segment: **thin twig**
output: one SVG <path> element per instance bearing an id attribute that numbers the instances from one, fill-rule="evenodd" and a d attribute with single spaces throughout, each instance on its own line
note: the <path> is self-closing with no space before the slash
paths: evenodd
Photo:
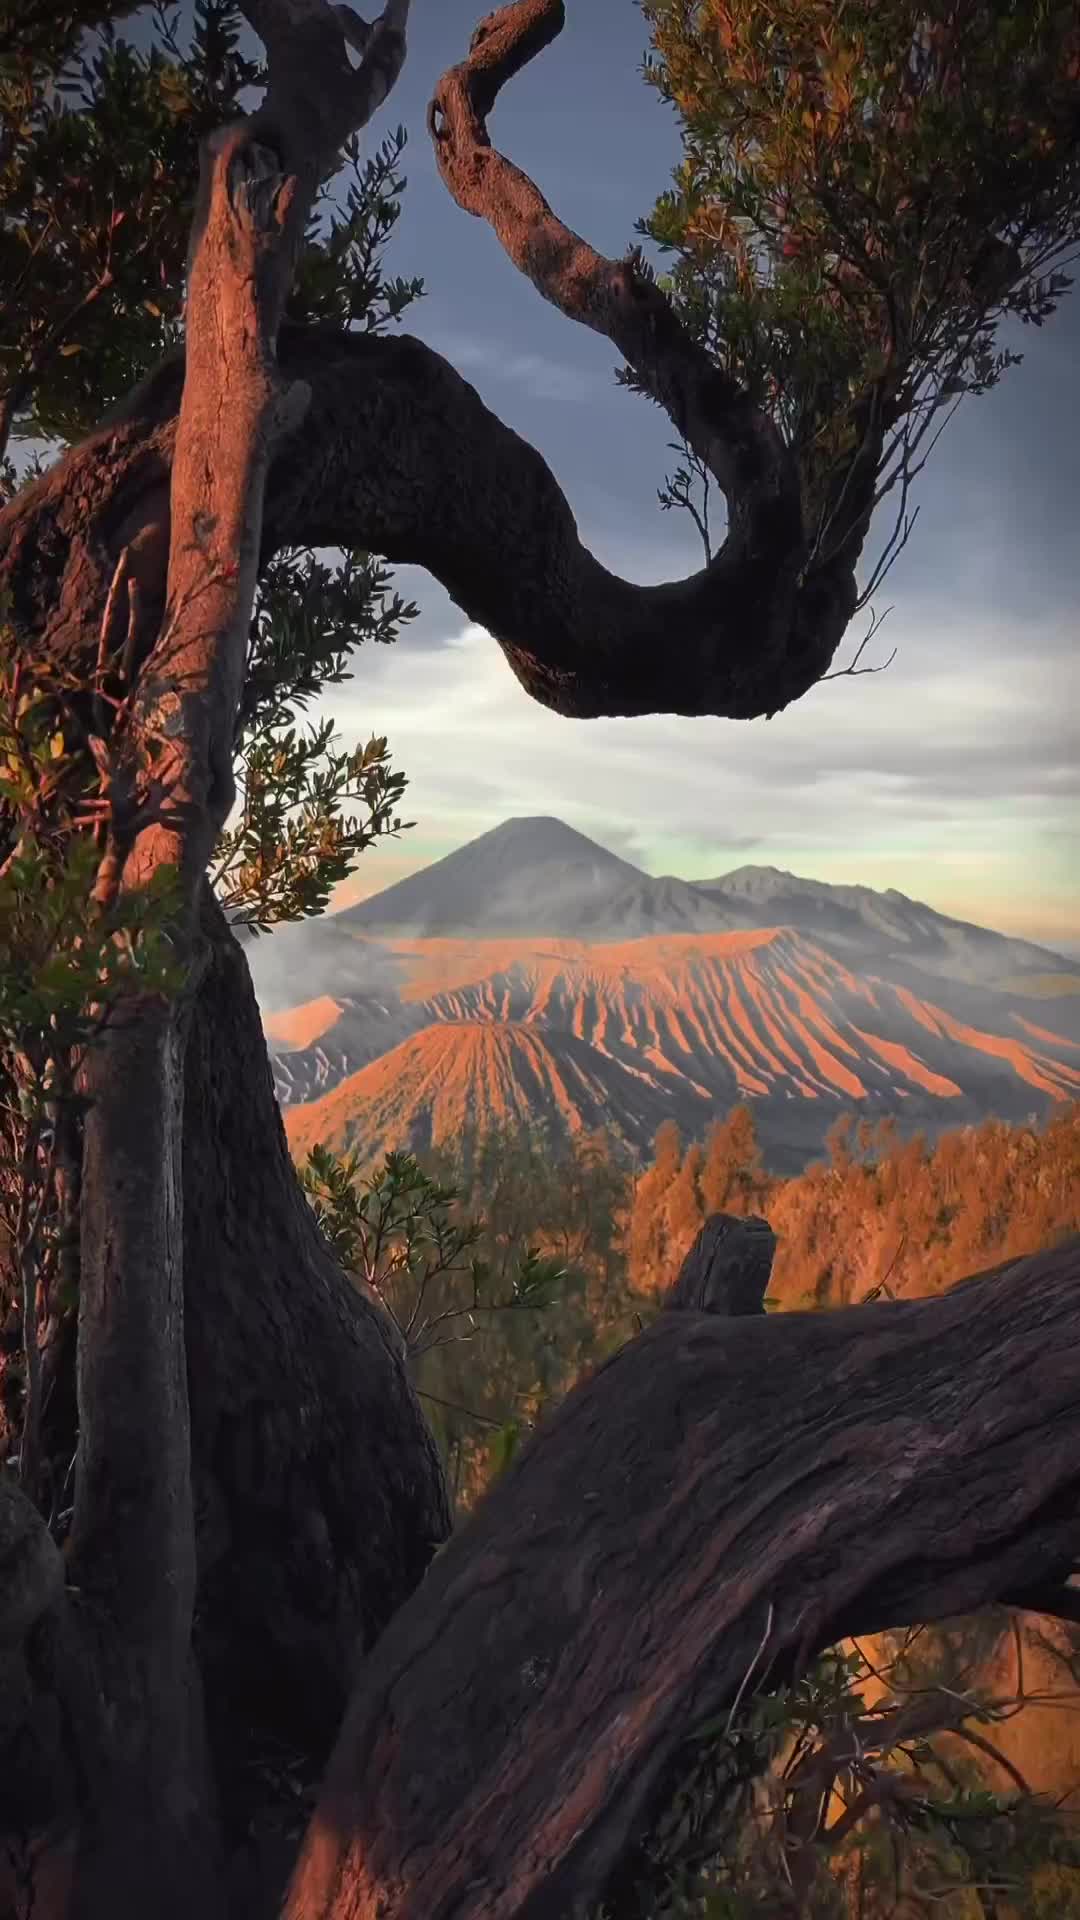
<path id="1" fill-rule="evenodd" d="M 860 642 L 852 660 L 847 667 L 823 675 L 819 684 L 845 677 L 857 677 L 864 674 L 876 674 L 885 671 L 896 657 L 898 649 L 894 648 L 888 659 L 878 665 L 860 666 L 859 662 L 867 646 L 876 634 L 893 608 L 889 606 L 880 617 L 872 615 L 870 626 Z"/>
<path id="2" fill-rule="evenodd" d="M 740 1704 L 754 1672 L 764 1652 L 771 1634 L 774 1616 L 774 1605 L 770 1599 L 764 1633 L 757 1649 L 745 1673 L 738 1689 L 725 1725 L 725 1738 L 729 1736 Z"/>
<path id="3" fill-rule="evenodd" d="M 446 1409 L 460 1413 L 487 1427 L 500 1430 L 506 1423 L 477 1412 L 458 1403 L 452 1402 L 423 1389 L 417 1388 L 418 1396 Z"/>

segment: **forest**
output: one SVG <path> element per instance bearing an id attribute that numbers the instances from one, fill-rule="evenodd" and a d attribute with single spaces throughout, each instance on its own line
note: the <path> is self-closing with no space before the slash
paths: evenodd
<path id="1" fill-rule="evenodd" d="M 1080 1231 L 1080 1105 L 1062 1107 L 1042 1127 L 1009 1126 L 994 1119 L 927 1138 L 902 1139 L 889 1119 L 870 1127 L 850 1113 L 834 1124 L 826 1157 L 795 1177 L 772 1176 L 763 1167 L 751 1108 L 743 1103 L 713 1124 L 703 1141 L 682 1141 L 672 1122 L 660 1127 L 649 1159 L 638 1165 L 598 1132 L 551 1138 L 542 1128 L 469 1133 L 420 1157 L 391 1156 L 385 1168 L 320 1150 L 307 1157 L 302 1175 L 309 1195 L 354 1272 L 368 1272 L 399 1318 L 407 1321 L 432 1246 L 433 1222 L 445 1222 L 444 1263 L 426 1284 L 423 1320 L 453 1313 L 452 1340 L 424 1340 L 417 1378 L 430 1395 L 468 1406 L 478 1419 L 433 1412 L 460 1500 L 469 1505 L 507 1449 L 510 1429 L 525 1428 L 653 1313 L 707 1218 L 718 1213 L 763 1216 L 778 1237 L 767 1302 L 773 1311 L 812 1311 L 943 1291 L 965 1277 L 1066 1241 Z M 468 1314 L 475 1261 L 483 1266 L 484 1298 L 509 1299 L 531 1250 L 541 1258 L 539 1301 L 518 1311 Z M 355 1204 L 372 1186 L 384 1199 L 364 1232 L 357 1231 Z"/>

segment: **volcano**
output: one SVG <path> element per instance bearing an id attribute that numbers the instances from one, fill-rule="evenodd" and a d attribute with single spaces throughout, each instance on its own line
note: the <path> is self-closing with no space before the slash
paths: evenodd
<path id="1" fill-rule="evenodd" d="M 665 1118 L 695 1136 L 739 1099 L 752 1104 L 766 1157 L 778 1171 L 794 1171 L 817 1153 L 839 1112 L 894 1116 L 906 1133 L 997 1117 L 1028 1120 L 1080 1095 L 1080 971 L 1060 955 L 942 915 L 897 893 L 826 885 L 767 868 L 745 868 L 702 883 L 651 877 L 556 819 L 514 819 L 355 908 L 257 943 L 252 950 L 279 1094 L 295 1148 L 323 1139 L 371 1153 L 426 1144 L 468 1128 L 536 1121 L 566 1132 L 602 1126 L 639 1155 Z"/>

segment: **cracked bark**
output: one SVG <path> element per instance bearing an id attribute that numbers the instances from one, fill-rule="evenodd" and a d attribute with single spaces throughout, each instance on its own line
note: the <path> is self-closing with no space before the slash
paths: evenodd
<path id="1" fill-rule="evenodd" d="M 566 1400 L 447 1548 L 364 1664 L 286 1906 L 287 1920 L 561 1920 L 587 1912 L 646 1816 L 667 1763 L 694 1726 L 730 1709 L 765 1638 L 753 1684 L 782 1679 L 841 1637 L 968 1612 L 1046 1576 L 1057 1585 L 1080 1553 L 1080 1240 L 927 1300 L 860 1307 L 817 1316 L 667 1312 Z"/>

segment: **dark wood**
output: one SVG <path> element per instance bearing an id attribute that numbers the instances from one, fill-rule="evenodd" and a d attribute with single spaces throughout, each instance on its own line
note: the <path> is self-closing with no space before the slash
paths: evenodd
<path id="1" fill-rule="evenodd" d="M 430 571 L 468 616 L 492 632 L 517 678 L 540 704 L 573 717 L 670 712 L 748 717 L 780 710 L 804 694 L 828 669 L 858 597 L 850 566 L 810 575 L 795 587 L 777 578 L 777 555 L 768 546 L 736 565 L 730 553 L 681 581 L 644 586 L 614 576 L 581 542 L 571 505 L 543 457 L 485 406 L 476 391 L 439 353 L 409 335 L 373 337 L 285 326 L 278 347 L 282 373 L 311 387 L 304 427 L 280 445 L 267 478 L 263 557 L 288 544 L 357 546 Z M 132 543 L 146 621 L 160 608 L 168 532 L 168 483 L 182 370 L 174 356 L 125 403 L 112 421 L 0 514 L 0 579 L 11 584 L 14 617 L 23 630 L 71 662 L 93 659 L 104 600 L 122 546 Z M 677 671 L 673 670 L 670 635 L 680 633 Z"/>
<path id="2" fill-rule="evenodd" d="M 691 1310 L 735 1317 L 765 1313 L 764 1301 L 778 1240 L 766 1221 L 758 1216 L 741 1216 L 719 1213 L 709 1217 L 701 1229 L 664 1303 L 668 1310 Z"/>
<path id="3" fill-rule="evenodd" d="M 357 1660 L 415 1586 L 450 1527 L 442 1463 L 387 1321 L 342 1272 L 315 1224 L 290 1158 L 246 960 L 215 903 L 205 898 L 202 923 L 211 961 L 196 1001 L 186 1059 L 184 1161 L 186 1327 L 197 1520 L 199 1647 L 212 1712 L 227 1706 L 317 1754 L 326 1751 L 341 1719 Z"/>
<path id="4" fill-rule="evenodd" d="M 245 1892 L 229 1914 L 260 1920 L 274 1911 L 306 1819 L 304 1797 L 277 1799 L 267 1756 L 305 1790 L 317 1784 L 344 1711 L 358 1662 L 417 1583 L 451 1525 L 443 1468 L 398 1348 L 379 1315 L 338 1266 L 314 1223 L 289 1156 L 246 959 L 208 896 L 201 919 L 208 960 L 191 1013 L 184 1065 L 184 1289 L 196 1551 L 196 1630 L 189 1740 L 199 1739 L 202 1702 L 215 1774 L 225 1861 Z M 96 1846 L 94 1808 L 112 1776 L 102 1767 L 105 1695 L 116 1683 L 97 1657 L 111 1648 L 102 1594 L 64 1593 L 61 1559 L 35 1511 L 7 1478 L 0 1484 L 0 1840 L 13 1849 L 50 1826 L 60 1837 L 59 1857 L 46 1852 L 39 1873 L 42 1890 L 59 1874 L 68 1823 L 80 1828 L 83 1850 Z M 74 1383 L 70 1368 L 58 1380 L 51 1416 L 69 1445 Z M 264 1838 L 249 1849 L 245 1831 L 254 1812 Z M 10 1888 L 0 1845 L 0 1915 Z M 34 1917 L 57 1915 L 41 1891 Z"/>
<path id="5" fill-rule="evenodd" d="M 781 1676 L 844 1635 L 968 1612 L 1019 1589 L 1058 1584 L 1080 1552 L 1080 1239 L 932 1299 L 734 1319 L 684 1311 L 667 1313 L 566 1400 L 444 1552 L 364 1665 L 285 1911 L 296 1920 L 568 1920 L 594 1901 L 642 1822 L 667 1761 L 697 1723 L 730 1711 L 740 1692 Z"/>

